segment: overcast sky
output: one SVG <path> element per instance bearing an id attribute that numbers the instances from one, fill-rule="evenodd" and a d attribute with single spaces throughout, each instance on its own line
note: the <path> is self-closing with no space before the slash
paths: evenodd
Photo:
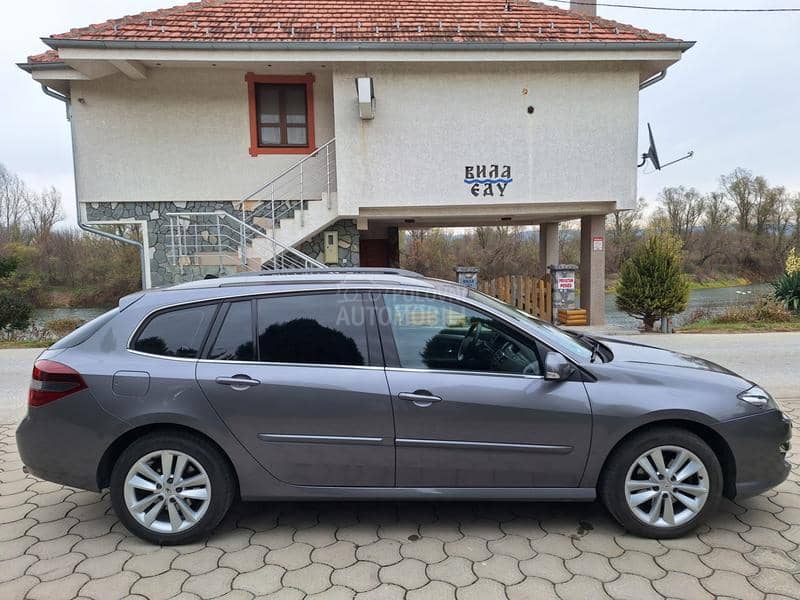
<path id="1" fill-rule="evenodd" d="M 652 201 L 663 186 L 685 184 L 707 192 L 716 188 L 719 176 L 741 165 L 765 176 L 770 182 L 800 193 L 800 13 L 752 14 L 717 14 L 675 13 L 599 7 L 599 16 L 698 42 L 670 72 L 667 79 L 641 93 L 641 152 L 646 151 L 646 123 L 651 121 L 657 137 L 662 163 L 693 149 L 697 156 L 656 174 L 640 169 L 639 194 Z M 0 161 L 35 187 L 54 185 L 63 192 L 68 215 L 74 220 L 74 198 L 70 138 L 62 104 L 43 95 L 39 87 L 15 63 L 46 49 L 37 38 L 114 17 L 175 4 L 170 0 L 29 0 L 22 2 L 5 2 L 0 27 Z M 799 0 L 631 0 L 627 3 L 656 6 L 749 8 L 800 7 Z"/>

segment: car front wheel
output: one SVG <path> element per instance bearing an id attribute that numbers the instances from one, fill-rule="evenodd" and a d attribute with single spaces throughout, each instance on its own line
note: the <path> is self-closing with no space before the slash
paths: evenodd
<path id="1" fill-rule="evenodd" d="M 647 537 L 658 538 L 677 538 L 691 530 L 704 520 L 705 516 L 715 511 L 720 501 L 723 482 L 721 466 L 713 450 L 697 434 L 677 428 L 663 428 L 643 432 L 624 442 L 610 459 L 601 483 L 601 496 L 608 509 L 618 522 L 630 532 Z"/>
<path id="2" fill-rule="evenodd" d="M 127 529 L 139 537 L 156 544 L 165 545 L 189 543 L 206 537 L 219 523 L 226 513 L 233 499 L 235 484 L 227 461 L 216 448 L 201 437 L 182 432 L 168 433 L 147 434 L 124 450 L 113 468 L 110 487 L 112 504 L 118 516 Z"/>

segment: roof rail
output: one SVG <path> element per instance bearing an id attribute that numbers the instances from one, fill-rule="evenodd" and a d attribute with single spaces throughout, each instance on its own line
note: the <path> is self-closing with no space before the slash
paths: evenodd
<path id="1" fill-rule="evenodd" d="M 261 277 L 270 276 L 307 274 L 314 275 L 351 274 L 393 275 L 421 279 L 425 277 L 421 274 L 408 270 L 396 268 L 370 267 L 331 267 L 325 270 L 317 269 L 298 269 L 266 270 L 234 274 L 226 277 Z"/>

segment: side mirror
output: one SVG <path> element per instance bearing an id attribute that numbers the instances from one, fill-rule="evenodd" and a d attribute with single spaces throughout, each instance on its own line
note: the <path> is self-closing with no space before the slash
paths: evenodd
<path id="1" fill-rule="evenodd" d="M 548 352 L 545 357 L 545 372 L 544 379 L 548 381 L 560 381 L 567 380 L 574 373 L 574 366 L 569 362 L 560 354 L 556 352 Z"/>

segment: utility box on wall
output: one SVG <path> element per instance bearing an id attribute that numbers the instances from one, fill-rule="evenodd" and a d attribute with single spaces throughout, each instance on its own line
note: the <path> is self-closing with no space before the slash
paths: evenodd
<path id="1" fill-rule="evenodd" d="M 333 264 L 338 265 L 339 261 L 339 254 L 338 231 L 326 231 L 324 234 L 324 262 L 329 265 Z"/>
<path id="2" fill-rule="evenodd" d="M 575 265 L 560 264 L 549 266 L 552 284 L 552 291 L 553 313 L 555 317 L 558 313 L 559 309 L 565 310 L 575 309 L 577 304 L 576 299 L 576 274 L 580 268 Z"/>
<path id="3" fill-rule="evenodd" d="M 478 276 L 479 268 L 473 267 L 459 266 L 454 269 L 457 274 L 457 282 L 462 285 L 475 289 L 478 287 Z"/>

